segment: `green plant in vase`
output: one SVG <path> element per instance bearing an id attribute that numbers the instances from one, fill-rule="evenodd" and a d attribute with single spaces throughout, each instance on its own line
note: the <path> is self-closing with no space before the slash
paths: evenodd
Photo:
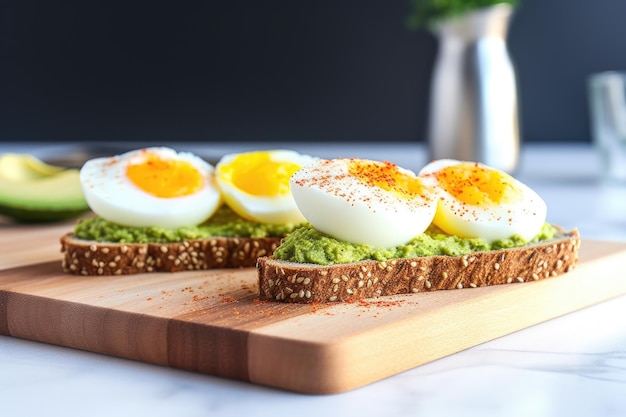
<path id="1" fill-rule="evenodd" d="M 463 15 L 474 10 L 498 4 L 508 4 L 514 7 L 519 3 L 519 0 L 410 0 L 410 9 L 407 21 L 408 26 L 413 29 L 430 26 L 442 20 Z"/>
<path id="2" fill-rule="evenodd" d="M 407 23 L 410 28 L 426 28 L 438 38 L 438 49 L 432 72 L 428 130 L 426 134 L 431 159 L 442 159 L 447 158 L 480 162 L 511 173 L 517 169 L 520 141 L 517 95 L 516 74 L 508 52 L 506 37 L 509 20 L 519 0 L 410 0 L 410 10 Z"/>

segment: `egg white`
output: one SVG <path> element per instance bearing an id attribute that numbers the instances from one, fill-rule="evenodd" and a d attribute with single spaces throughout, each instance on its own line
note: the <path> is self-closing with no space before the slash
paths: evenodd
<path id="1" fill-rule="evenodd" d="M 349 165 L 354 159 L 323 160 L 305 167 L 294 174 L 290 180 L 292 193 L 298 206 L 309 223 L 316 229 L 339 240 L 382 248 L 395 246 L 404 244 L 423 232 L 430 224 L 436 211 L 436 200 L 428 193 L 407 198 L 379 187 L 367 184 L 350 174 Z M 415 179 L 415 173 L 397 166 L 400 173 Z M 355 160 L 368 162 L 379 163 L 374 161 Z"/>
<path id="2" fill-rule="evenodd" d="M 253 221 L 271 224 L 293 224 L 302 223 L 306 221 L 295 202 L 291 193 L 269 196 L 251 194 L 236 186 L 226 172 L 229 167 L 237 157 L 246 153 L 232 153 L 223 156 L 216 165 L 216 181 L 226 203 L 231 209 L 244 218 Z M 318 158 L 290 150 L 276 149 L 264 151 L 252 151 L 269 155 L 271 161 L 292 163 L 301 167 L 310 164 Z"/>
<path id="3" fill-rule="evenodd" d="M 180 152 L 164 147 L 153 147 L 128 152 L 118 156 L 97 158 L 89 160 L 82 166 L 79 176 L 86 201 L 93 212 L 106 220 L 123 225 L 136 227 L 155 226 L 170 228 L 197 225 L 209 218 L 217 209 L 221 203 L 221 196 L 215 183 L 213 166 L 200 158 L 188 152 Z M 178 197 L 160 198 L 146 192 L 135 185 L 126 175 L 126 166 L 143 161 L 147 152 L 158 154 L 163 159 L 182 160 L 190 163 L 204 177 L 204 186 L 194 194 Z"/>
<path id="4" fill-rule="evenodd" d="M 482 238 L 488 241 L 504 239 L 517 235 L 528 241 L 537 235 L 541 230 L 546 220 L 547 214 L 547 206 L 543 199 L 532 189 L 520 181 L 506 174 L 510 182 L 519 192 L 519 199 L 497 205 L 484 202 L 479 205 L 468 204 L 456 198 L 442 187 L 435 175 L 445 167 L 467 162 L 449 159 L 440 159 L 432 162 L 425 166 L 418 174 L 438 192 L 438 207 L 433 223 L 449 234 L 467 238 Z M 494 169 L 484 165 L 470 162 L 488 169 Z"/>

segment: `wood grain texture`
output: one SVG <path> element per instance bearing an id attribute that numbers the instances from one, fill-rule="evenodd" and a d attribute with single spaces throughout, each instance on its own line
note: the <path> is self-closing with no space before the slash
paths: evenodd
<path id="1" fill-rule="evenodd" d="M 71 230 L 76 221 L 64 222 L 43 227 L 39 225 L 17 225 L 6 221 L 0 217 L 0 271 L 17 266 L 25 265 L 59 259 L 59 239 L 62 234 Z"/>
<path id="2" fill-rule="evenodd" d="M 620 276 L 626 265 L 626 243 L 583 240 L 577 269 L 565 275 L 536 282 L 395 296 L 344 304 L 288 304 L 259 300 L 256 269 L 246 269 L 137 274 L 129 276 L 81 277 L 62 272 L 59 238 L 64 231 L 62 225 L 46 227 L 2 226 L 0 241 L 0 333 L 22 338 L 300 392 L 320 394 L 351 390 L 470 347 L 610 298 L 626 293 L 626 281 Z"/>

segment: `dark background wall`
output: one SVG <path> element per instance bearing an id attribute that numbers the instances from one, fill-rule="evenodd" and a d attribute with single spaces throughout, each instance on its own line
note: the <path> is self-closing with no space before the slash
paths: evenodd
<path id="1" fill-rule="evenodd" d="M 43 0 L 1 0 L 0 9 L 0 141 L 279 141 L 421 141 L 426 129 L 430 73 L 437 48 L 436 39 L 426 30 L 410 31 L 404 23 L 409 10 L 408 0 L 321 0 L 313 2 L 278 0 L 143 2 L 104 0 L 52 2 Z M 524 141 L 589 141 L 585 83 L 590 72 L 609 69 L 626 69 L 626 24 L 626 2 L 617 0 L 521 0 L 509 33 L 510 51 L 516 66 L 520 93 L 522 132 Z"/>

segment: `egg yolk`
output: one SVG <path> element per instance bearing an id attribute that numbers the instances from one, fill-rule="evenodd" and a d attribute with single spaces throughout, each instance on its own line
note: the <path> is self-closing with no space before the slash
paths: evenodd
<path id="1" fill-rule="evenodd" d="M 512 178 L 507 174 L 503 172 L 485 167 L 472 163 L 463 163 L 445 167 L 435 174 L 438 181 L 441 187 L 461 202 L 475 206 L 484 206 L 505 204 L 512 203 L 521 199 L 522 195 L 522 191 L 516 187 Z"/>
<path id="2" fill-rule="evenodd" d="M 204 179 L 200 172 L 189 162 L 180 160 L 164 159 L 155 154 L 146 154 L 142 162 L 128 165 L 126 171 L 126 175 L 137 187 L 150 194 L 162 198 L 174 198 L 193 194 L 200 190 L 204 185 Z"/>
<path id="3" fill-rule="evenodd" d="M 401 171 L 397 165 L 387 161 L 382 162 L 358 160 L 351 160 L 349 166 L 349 173 L 360 181 L 369 186 L 374 186 L 390 192 L 404 199 L 411 199 L 424 193 L 424 186 L 419 178 L 405 174 Z"/>
<path id="4" fill-rule="evenodd" d="M 289 178 L 302 167 L 298 164 L 285 161 L 275 161 L 271 159 L 271 155 L 265 152 L 252 152 L 236 156 L 231 163 L 224 167 L 219 174 L 224 177 L 230 178 L 230 182 L 237 188 L 242 191 L 251 195 L 268 197 L 286 195 L 290 192 L 289 183 Z"/>

